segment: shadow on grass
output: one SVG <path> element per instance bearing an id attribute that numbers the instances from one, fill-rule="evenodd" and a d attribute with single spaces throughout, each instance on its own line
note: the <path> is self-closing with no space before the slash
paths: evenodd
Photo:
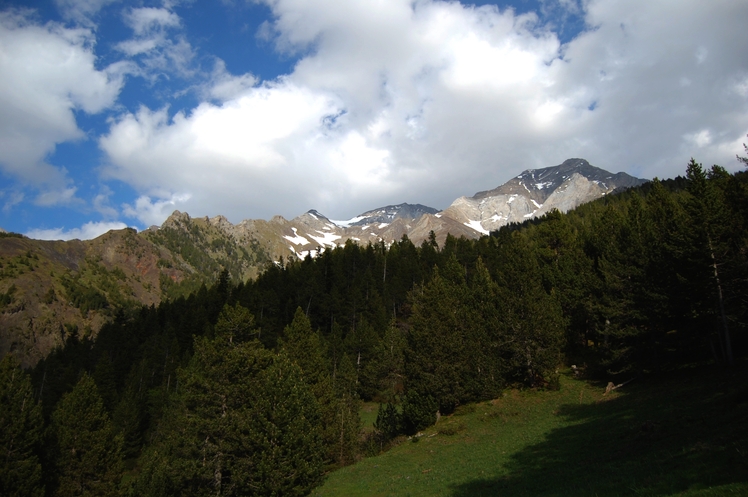
<path id="1" fill-rule="evenodd" d="M 706 495 L 740 495 L 748 489 L 748 368 L 744 363 L 738 371 L 727 373 L 712 367 L 682 370 L 661 377 L 638 380 L 621 389 L 618 397 L 591 404 L 563 405 L 558 412 L 570 425 L 550 432 L 544 442 L 530 446 L 515 454 L 499 473 L 506 473 L 502 478 L 473 480 L 452 489 L 454 496 L 570 496 L 593 495 L 597 496 L 642 495 L 661 496 L 695 493 Z"/>

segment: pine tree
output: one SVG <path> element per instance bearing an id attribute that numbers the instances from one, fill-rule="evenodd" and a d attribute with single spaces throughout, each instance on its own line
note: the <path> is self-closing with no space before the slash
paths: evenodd
<path id="1" fill-rule="evenodd" d="M 215 328 L 216 335 L 222 335 L 228 338 L 229 342 L 237 341 L 242 342 L 249 340 L 254 335 L 259 334 L 254 325 L 254 318 L 247 308 L 242 306 L 238 302 L 233 306 L 225 304 L 219 315 Z"/>
<path id="2" fill-rule="evenodd" d="M 238 342 L 231 333 L 217 335 L 213 340 L 196 338 L 194 355 L 188 367 L 180 371 L 180 389 L 163 419 L 154 445 L 147 450 L 142 458 L 143 472 L 133 490 L 140 495 L 193 495 L 197 496 L 270 495 L 304 495 L 320 482 L 322 465 L 321 422 L 318 405 L 308 386 L 303 382 L 301 371 L 283 355 L 275 355 L 264 349 L 258 341 Z"/>
<path id="3" fill-rule="evenodd" d="M 687 190 L 690 195 L 686 202 L 686 208 L 689 215 L 689 238 L 687 242 L 690 250 L 689 258 L 693 268 L 690 279 L 696 295 L 702 294 L 704 289 L 710 289 L 706 293 L 709 297 L 706 303 L 703 299 L 698 299 L 693 305 L 702 309 L 691 309 L 707 317 L 706 323 L 699 323 L 702 328 L 715 328 L 721 331 L 717 334 L 722 361 L 731 366 L 733 362 L 732 343 L 725 306 L 724 277 L 720 270 L 728 249 L 722 242 L 725 224 L 724 220 L 727 216 L 726 207 L 722 199 L 722 192 L 714 185 L 722 174 L 720 170 L 716 168 L 712 171 L 713 181 L 707 181 L 707 174 L 699 163 L 692 158 L 687 167 Z M 718 316 L 719 326 L 709 326 L 708 319 L 713 316 Z"/>
<path id="4" fill-rule="evenodd" d="M 412 312 L 406 357 L 406 391 L 411 398 L 410 392 L 415 391 L 422 397 L 429 397 L 433 398 L 442 414 L 451 413 L 457 405 L 466 400 L 466 393 L 464 380 L 470 366 L 466 361 L 466 338 L 467 316 L 465 312 L 465 305 L 467 289 L 464 279 L 464 271 L 453 254 L 444 269 L 435 269 L 433 278 L 421 289 L 414 289 L 411 294 Z"/>
<path id="5" fill-rule="evenodd" d="M 353 460 L 355 447 L 349 442 L 357 437 L 359 432 L 357 399 L 350 389 L 355 387 L 356 373 L 347 355 L 343 354 L 337 368 L 335 380 L 330 374 L 321 336 L 313 331 L 310 322 L 299 306 L 290 325 L 285 328 L 281 348 L 293 362 L 300 366 L 305 381 L 309 386 L 317 401 L 322 415 L 323 431 L 323 439 L 327 460 L 343 465 Z"/>
<path id="6" fill-rule="evenodd" d="M 0 488 L 0 495 L 12 497 L 33 496 L 43 496 L 42 469 L 37 453 L 42 436 L 43 424 L 40 405 L 34 401 L 30 379 L 10 353 L 0 363 Z"/>
<path id="7" fill-rule="evenodd" d="M 402 423 L 402 417 L 393 403 L 389 402 L 386 404 L 379 404 L 378 413 L 374 425 L 374 429 L 375 443 L 377 444 L 376 451 L 379 452 L 383 451 L 389 442 L 404 431 Z"/>
<path id="8" fill-rule="evenodd" d="M 118 485 L 122 472 L 122 437 L 115 432 L 107 414 L 95 383 L 89 375 L 84 373 L 75 388 L 61 399 L 51 416 L 50 432 L 56 483 L 53 496 L 111 496 L 118 494 Z"/>
<path id="9" fill-rule="evenodd" d="M 279 344 L 292 361 L 297 363 L 301 368 L 308 383 L 313 386 L 326 382 L 329 377 L 329 369 L 325 358 L 324 351 L 320 335 L 312 330 L 311 323 L 301 308 L 297 307 L 292 323 L 285 327 L 283 337 Z"/>
<path id="10" fill-rule="evenodd" d="M 356 392 L 356 371 L 347 354 L 343 354 L 335 380 L 334 420 L 328 428 L 328 433 L 334 433 L 334 445 L 330 450 L 336 463 L 341 466 L 354 463 L 357 452 L 358 438 L 361 427 L 359 412 L 360 408 L 359 398 Z"/>
<path id="11" fill-rule="evenodd" d="M 364 373 L 370 378 L 376 378 L 379 393 L 390 402 L 394 402 L 396 396 L 403 393 L 405 368 L 405 350 L 407 343 L 402 331 L 398 327 L 394 319 L 387 328 L 384 335 L 375 353 L 375 359 L 369 362 Z"/>
<path id="12" fill-rule="evenodd" d="M 483 400 L 497 397 L 504 386 L 507 366 L 504 362 L 506 343 L 512 340 L 502 333 L 499 296 L 499 290 L 483 261 L 480 257 L 476 264 L 467 289 L 465 310 L 466 318 L 464 345 L 464 361 L 466 366 L 464 376 L 466 399 L 473 400 Z"/>
<path id="13" fill-rule="evenodd" d="M 516 232 L 504 237 L 499 247 L 499 254 L 502 264 L 497 273 L 497 298 L 500 314 L 500 334 L 507 338 L 504 353 L 512 379 L 533 386 L 541 385 L 560 363 L 564 325 L 563 314 L 557 298 L 553 292 L 547 293 L 542 284 L 542 277 L 537 257 L 532 246 L 522 233 Z"/>
<path id="14" fill-rule="evenodd" d="M 322 481 L 323 445 L 321 428 L 322 421 L 315 398 L 303 382 L 300 369 L 282 355 L 275 358 L 271 367 L 266 369 L 261 376 L 261 388 L 247 428 L 250 433 L 254 433 L 254 449 L 259 458 L 256 474 L 246 474 L 247 487 L 251 489 L 258 488 L 257 495 L 280 495 L 299 496 L 306 495 Z"/>
<path id="15" fill-rule="evenodd" d="M 349 333 L 345 339 L 345 343 L 348 354 L 355 364 L 355 369 L 356 389 L 364 399 L 371 399 L 377 392 L 378 388 L 377 379 L 369 375 L 372 369 L 368 367 L 374 360 L 377 348 L 380 342 L 380 338 L 375 329 L 370 325 L 366 319 L 360 319 L 356 328 Z"/>

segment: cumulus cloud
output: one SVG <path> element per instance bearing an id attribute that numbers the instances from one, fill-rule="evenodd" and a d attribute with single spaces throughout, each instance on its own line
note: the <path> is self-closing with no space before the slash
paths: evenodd
<path id="1" fill-rule="evenodd" d="M 123 205 L 123 213 L 126 217 L 138 220 L 148 226 L 161 224 L 174 210 L 176 210 L 191 198 L 191 194 L 173 194 L 159 200 L 153 200 L 147 196 L 141 196 L 135 201 L 134 205 L 126 204 Z"/>
<path id="2" fill-rule="evenodd" d="M 235 75 L 230 74 L 226 69 L 225 61 L 218 59 L 215 64 L 213 72 L 210 79 L 203 89 L 203 96 L 209 99 L 221 101 L 227 101 L 239 97 L 249 89 L 258 84 L 258 79 L 251 74 Z"/>
<path id="3" fill-rule="evenodd" d="M 39 25 L 29 20 L 29 12 L 7 11 L 0 13 L 0 116 L 0 169 L 25 183 L 38 187 L 45 186 L 58 192 L 61 200 L 67 199 L 65 192 L 71 191 L 65 170 L 46 163 L 45 159 L 60 142 L 83 139 L 84 135 L 77 125 L 74 112 L 80 110 L 90 114 L 101 112 L 115 102 L 123 83 L 124 67 L 120 64 L 100 70 L 96 69 L 96 58 L 93 52 L 94 36 L 91 30 L 82 28 L 70 29 L 54 23 Z M 48 202 L 43 198 L 39 198 L 40 203 Z"/>
<path id="4" fill-rule="evenodd" d="M 284 81 L 252 88 L 236 98 L 221 104 L 203 103 L 190 114 L 178 113 L 170 120 L 166 109 L 152 111 L 144 107 L 137 113 L 124 115 L 113 125 L 109 134 L 101 138 L 100 146 L 107 154 L 111 164 L 104 172 L 106 176 L 124 181 L 156 198 L 170 198 L 161 192 L 178 192 L 192 196 L 183 203 L 188 212 L 198 214 L 209 208 L 213 212 L 233 212 L 272 208 L 268 199 L 297 195 L 306 195 L 305 190 L 325 180 L 326 170 L 315 170 L 315 163 L 306 163 L 303 158 L 313 156 L 335 141 L 335 131 L 324 127 L 325 118 L 339 114 L 339 104 L 334 97 L 309 92 Z M 163 218 L 153 218 L 153 224 L 160 224 Z"/>
<path id="5" fill-rule="evenodd" d="M 184 77 L 191 76 L 194 72 L 191 64 L 194 57 L 194 51 L 191 45 L 182 34 L 174 31 L 182 26 L 178 15 L 166 8 L 141 7 L 126 10 L 123 15 L 123 21 L 132 29 L 134 37 L 116 44 L 116 48 L 122 53 L 139 61 L 142 67 L 139 75 L 152 79 L 164 74 L 177 74 Z"/>
<path id="6" fill-rule="evenodd" d="M 119 0 L 55 0 L 55 3 L 63 18 L 67 20 L 71 20 L 87 27 L 95 27 L 95 23 L 92 19 L 102 8 L 109 4 L 117 2 Z"/>
<path id="7" fill-rule="evenodd" d="M 741 28 L 739 19 L 748 14 L 748 6 L 723 0 L 705 5 L 698 2 L 677 5 L 639 1 L 622 5 L 616 2 L 596 1 L 587 5 L 587 22 L 593 28 L 569 44 L 565 52 L 568 68 L 559 74 L 558 88 L 565 93 L 582 88 L 596 107 L 577 134 L 586 137 L 587 146 L 583 148 L 597 162 L 607 161 L 622 169 L 636 167 L 649 177 L 670 177 L 684 172 L 685 163 L 691 155 L 706 163 L 719 163 L 734 169 L 733 153 L 724 153 L 725 145 L 733 142 L 748 130 L 748 100 L 736 89 L 736 83 L 746 79 L 745 57 L 739 47 L 748 42 L 748 35 Z"/>
<path id="8" fill-rule="evenodd" d="M 64 205 L 78 202 L 82 202 L 81 200 L 76 198 L 75 195 L 77 188 L 73 187 L 68 188 L 54 189 L 41 192 L 35 199 L 35 203 L 38 205 L 47 207 L 57 205 Z"/>
<path id="9" fill-rule="evenodd" d="M 119 222 L 89 222 L 78 228 L 74 228 L 67 230 L 63 227 L 48 229 L 34 229 L 25 233 L 26 236 L 33 239 L 46 240 L 70 240 L 75 239 L 86 240 L 93 239 L 111 230 L 118 230 L 126 228 L 126 224 Z"/>
<path id="10" fill-rule="evenodd" d="M 92 203 L 93 209 L 107 219 L 115 219 L 119 217 L 119 212 L 111 205 L 110 198 L 113 192 L 108 186 L 102 186 L 100 193 L 94 196 Z"/>
<path id="11" fill-rule="evenodd" d="M 285 53 L 303 54 L 290 75 L 259 85 L 252 75 L 231 76 L 219 67 L 205 98 L 213 100 L 170 118 L 167 109 L 144 109 L 118 117 L 100 143 L 110 162 L 104 174 L 127 182 L 147 197 L 142 209 L 132 208 L 133 217 L 161 222 L 168 210 L 147 206 L 170 201 L 174 191 L 192 195 L 183 204 L 192 215 L 224 214 L 234 221 L 247 217 L 294 216 L 312 207 L 338 219 L 387 203 L 409 201 L 445 208 L 455 197 L 494 187 L 524 169 L 554 165 L 570 157 L 582 157 L 613 172 L 623 170 L 644 177 L 681 175 L 689 158 L 730 166 L 748 127 L 748 76 L 744 52 L 748 37 L 740 22 L 748 16 L 748 4 L 732 1 L 663 3 L 639 0 L 623 3 L 606 0 L 564 1 L 559 7 L 583 16 L 588 29 L 567 43 L 561 42 L 554 25 L 544 24 L 536 14 L 426 0 L 396 0 L 359 3 L 328 0 L 267 0 L 274 21 L 263 26 L 261 35 Z M 169 17 L 143 26 L 168 25 Z"/>
<path id="12" fill-rule="evenodd" d="M 12 209 L 16 205 L 20 203 L 24 200 L 25 196 L 23 192 L 17 191 L 0 191 L 0 197 L 3 201 L 3 205 L 2 212 L 7 215 Z"/>

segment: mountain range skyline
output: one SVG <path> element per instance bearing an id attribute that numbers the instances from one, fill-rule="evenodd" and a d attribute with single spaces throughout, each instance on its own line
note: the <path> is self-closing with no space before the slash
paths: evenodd
<path id="1" fill-rule="evenodd" d="M 333 219 L 315 209 L 310 209 L 289 220 L 277 214 L 268 220 L 245 218 L 235 225 L 241 226 L 247 223 L 266 222 L 283 224 L 297 222 L 326 230 L 310 236 L 320 247 L 333 246 L 343 243 L 349 238 L 336 235 L 332 238 L 327 238 L 331 226 L 360 234 L 373 226 L 367 235 L 376 237 L 367 241 L 382 241 L 383 229 L 398 220 L 403 224 L 394 231 L 387 230 L 389 238 L 385 242 L 392 243 L 404 234 L 413 236 L 409 222 L 417 221 L 425 215 L 433 220 L 444 216 L 448 219 L 460 220 L 458 224 L 434 226 L 441 242 L 450 230 L 453 235 L 471 238 L 489 233 L 489 229 L 496 229 L 505 224 L 524 221 L 531 217 L 537 217 L 554 208 L 564 212 L 584 203 L 614 191 L 640 185 L 648 180 L 633 177 L 623 172 L 613 173 L 591 165 L 585 159 L 571 158 L 558 165 L 524 171 L 519 175 L 490 190 L 479 191 L 472 196 L 459 196 L 445 209 L 405 202 L 373 208 L 344 220 Z M 176 210 L 160 225 L 153 225 L 142 231 L 156 231 L 170 224 L 171 219 L 181 220 L 200 217 L 217 226 L 235 226 L 222 214 L 211 216 L 192 216 L 187 212 Z M 293 228 L 293 235 L 285 238 L 302 240 L 307 249 L 298 254 L 291 246 L 291 253 L 302 257 L 311 251 L 314 243 L 297 234 L 297 228 Z M 429 230 L 417 229 L 415 242 L 419 243 L 426 238 Z M 512 214 L 512 205 L 518 196 L 523 200 L 514 204 L 515 209 L 520 204 L 520 210 Z M 579 189 L 581 181 L 583 191 L 568 193 L 569 186 Z M 353 234 L 350 238 L 357 242 L 362 240 Z M 499 216 L 497 209 L 508 211 Z M 553 199 L 546 205 L 542 205 L 548 198 Z M 490 206 L 486 208 L 480 207 L 488 202 Z M 42 240 L 47 238 L 30 238 Z"/>
<path id="2" fill-rule="evenodd" d="M 326 251 L 345 250 L 353 243 L 365 250 L 380 250 L 401 243 L 414 247 L 433 242 L 444 248 L 450 235 L 456 239 L 477 239 L 509 223 L 520 223 L 555 210 L 568 211 L 582 204 L 646 182 L 623 173 L 614 174 L 591 165 L 584 159 L 574 158 L 552 167 L 526 171 L 496 188 L 457 198 L 442 212 L 422 205 L 400 204 L 370 210 L 349 220 L 335 222 L 313 209 L 290 220 L 278 215 L 269 220 L 246 219 L 234 224 L 224 216 L 196 217 L 176 210 L 161 224 L 139 232 L 130 228 L 112 230 L 91 240 L 50 241 L 9 234 L 0 235 L 0 273 L 0 353 L 15 349 L 24 357 L 23 361 L 32 363 L 63 342 L 70 325 L 94 333 L 119 309 L 141 304 L 149 305 L 195 292 L 204 284 L 211 284 L 224 272 L 234 283 L 257 279 L 269 267 L 283 266 L 284 262 L 314 258 Z"/>
<path id="3" fill-rule="evenodd" d="M 313 208 L 333 219 L 347 219 L 372 207 L 407 203 L 446 208 L 455 196 L 500 184 L 524 171 L 559 163 L 569 157 L 582 157 L 603 168 L 645 178 L 670 178 L 682 173 L 690 158 L 736 171 L 748 127 L 748 63 L 746 59 L 748 4 L 731 0 L 666 2 L 598 0 L 384 1 L 274 0 L 208 2 L 204 0 L 6 0 L 0 10 L 0 227 L 37 238 L 93 238 L 112 228 L 160 226 L 175 209 L 199 217 L 222 215 L 235 224 L 246 218 L 268 219 L 277 214 L 289 218 Z"/>

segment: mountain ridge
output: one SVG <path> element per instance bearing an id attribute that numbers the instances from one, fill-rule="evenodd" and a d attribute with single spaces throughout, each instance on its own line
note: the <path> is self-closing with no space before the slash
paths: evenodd
<path id="1" fill-rule="evenodd" d="M 0 233 L 0 357 L 14 350 L 25 365 L 32 365 L 70 337 L 95 336 L 102 324 L 114 314 L 142 304 L 150 305 L 198 290 L 201 285 L 214 282 L 224 269 L 234 281 L 242 281 L 256 277 L 270 264 L 316 256 L 325 250 L 349 243 L 389 245 L 407 236 L 416 246 L 429 239 L 433 231 L 438 245 L 443 246 L 447 236 L 477 238 L 508 224 L 541 216 L 553 209 L 567 211 L 583 203 L 644 182 L 623 173 L 614 174 L 593 166 L 583 159 L 570 159 L 557 166 L 526 171 L 495 188 L 459 198 L 442 211 L 420 204 L 401 203 L 369 210 L 349 220 L 336 221 L 313 209 L 289 220 L 278 215 L 268 220 L 245 219 L 234 225 L 224 215 L 197 217 L 176 210 L 159 226 L 153 226 L 139 233 L 132 229 L 113 230 L 92 240 L 50 241 L 33 240 L 16 234 Z"/>

